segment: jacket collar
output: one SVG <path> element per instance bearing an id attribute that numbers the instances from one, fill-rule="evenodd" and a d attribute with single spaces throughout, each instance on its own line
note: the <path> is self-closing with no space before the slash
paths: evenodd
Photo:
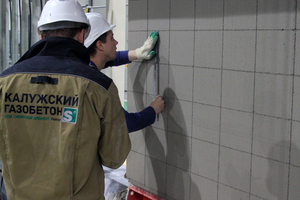
<path id="1" fill-rule="evenodd" d="M 92 61 L 90 61 L 89 64 L 92 68 L 94 68 L 98 70 L 98 69 L 94 62 Z"/>
<path id="2" fill-rule="evenodd" d="M 35 56 L 56 56 L 73 57 L 78 59 L 82 61 L 87 64 L 89 63 L 90 59 L 90 57 L 87 50 L 84 46 L 84 45 L 77 41 L 73 39 L 64 37 L 50 37 L 39 41 L 32 46 L 17 62 L 18 63 Z"/>

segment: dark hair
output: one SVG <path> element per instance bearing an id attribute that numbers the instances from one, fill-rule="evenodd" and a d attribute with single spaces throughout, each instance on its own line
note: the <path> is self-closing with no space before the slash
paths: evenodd
<path id="1" fill-rule="evenodd" d="M 43 31 L 38 30 L 38 33 L 42 35 L 44 39 L 45 38 L 58 36 L 70 38 L 74 38 L 76 34 L 82 30 L 83 29 L 87 29 L 88 27 L 88 25 L 86 24 L 79 24 L 79 26 L 75 28 L 63 28 L 51 30 L 41 30 Z"/>
<path id="2" fill-rule="evenodd" d="M 88 46 L 88 52 L 90 56 L 94 56 L 96 53 L 96 45 L 97 41 L 101 41 L 102 43 L 106 43 L 106 39 L 108 32 L 107 32 L 103 34 L 96 39 L 90 46 L 89 48 Z"/>
<path id="3" fill-rule="evenodd" d="M 39 32 L 43 37 L 44 38 L 59 36 L 71 38 L 75 38 L 73 37 L 82 29 L 78 28 L 65 28 L 61 29 L 49 30 L 39 31 Z"/>

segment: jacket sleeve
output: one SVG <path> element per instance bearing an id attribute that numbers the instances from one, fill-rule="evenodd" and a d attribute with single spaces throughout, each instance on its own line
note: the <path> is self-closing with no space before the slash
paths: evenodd
<path id="1" fill-rule="evenodd" d="M 129 62 L 128 54 L 128 50 L 126 51 L 117 51 L 116 55 L 116 59 L 108 62 L 106 63 L 104 68 L 110 67 L 113 66 L 117 66 L 127 64 L 132 62 L 130 60 Z"/>
<path id="2" fill-rule="evenodd" d="M 132 132 L 140 130 L 154 123 L 155 122 L 156 114 L 154 109 L 150 106 L 140 112 L 134 113 L 129 113 L 125 110 L 123 109 L 125 115 L 128 131 L 129 133 Z"/>
<path id="3" fill-rule="evenodd" d="M 98 151 L 100 158 L 101 162 L 104 166 L 109 167 L 114 169 L 120 167 L 124 162 L 131 148 L 131 144 L 128 132 L 125 118 L 118 94 L 118 91 L 113 81 L 107 92 L 108 96 L 103 107 L 101 123 L 101 131 L 100 138 L 98 144 Z"/>

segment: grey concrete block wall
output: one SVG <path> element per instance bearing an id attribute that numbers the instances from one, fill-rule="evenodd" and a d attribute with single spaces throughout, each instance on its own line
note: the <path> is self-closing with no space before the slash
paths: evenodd
<path id="1" fill-rule="evenodd" d="M 300 65 L 300 0 L 210 0 L 129 0 L 129 49 L 134 49 L 140 46 L 152 31 L 159 30 L 160 34 L 158 63 L 159 69 L 159 92 L 166 101 L 166 108 L 153 125 L 143 130 L 131 134 L 133 147 L 127 162 L 127 175 L 131 183 L 166 199 L 177 200 L 263 200 L 295 200 L 300 198 Z M 128 67 L 128 108 L 130 112 L 139 111 L 149 105 L 154 97 L 154 59 L 149 61 L 134 61 Z"/>

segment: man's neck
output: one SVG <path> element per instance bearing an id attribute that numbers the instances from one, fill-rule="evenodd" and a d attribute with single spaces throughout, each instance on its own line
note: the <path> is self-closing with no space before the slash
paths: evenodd
<path id="1" fill-rule="evenodd" d="M 97 67 L 97 68 L 99 71 L 103 69 L 106 63 L 106 61 L 102 58 L 101 60 L 101 56 L 93 56 L 95 57 L 90 57 L 90 59 Z"/>

